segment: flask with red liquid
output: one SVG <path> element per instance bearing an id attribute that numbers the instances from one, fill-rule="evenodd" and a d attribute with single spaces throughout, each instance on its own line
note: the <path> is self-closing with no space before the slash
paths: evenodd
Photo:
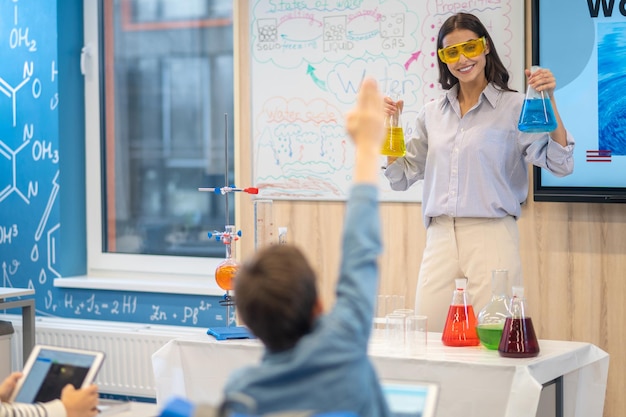
<path id="1" fill-rule="evenodd" d="M 454 292 L 442 336 L 442 341 L 445 346 L 477 346 L 480 342 L 476 332 L 477 320 L 470 299 L 469 295 L 466 290 L 467 278 L 455 279 L 456 288 Z"/>
<path id="2" fill-rule="evenodd" d="M 512 298 L 510 308 L 510 315 L 505 322 L 503 332 L 498 349 L 500 356 L 516 358 L 526 358 L 538 356 L 540 349 L 532 321 L 530 317 L 526 315 L 526 308 L 523 287 L 515 286 L 512 289 Z"/>

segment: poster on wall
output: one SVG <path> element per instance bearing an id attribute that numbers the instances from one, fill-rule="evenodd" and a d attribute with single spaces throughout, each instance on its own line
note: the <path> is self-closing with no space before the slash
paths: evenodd
<path id="1" fill-rule="evenodd" d="M 533 61 L 543 67 L 549 68 L 555 75 L 557 82 L 555 96 L 558 109 L 564 124 L 576 141 L 574 156 L 575 166 L 573 174 L 560 178 L 536 167 L 534 179 L 535 201 L 626 202 L 626 93 L 626 10 L 624 1 L 604 0 L 535 0 L 533 6 Z"/>

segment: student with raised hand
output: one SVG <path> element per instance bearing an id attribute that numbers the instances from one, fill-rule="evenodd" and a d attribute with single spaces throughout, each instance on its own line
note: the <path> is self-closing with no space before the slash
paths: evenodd
<path id="1" fill-rule="evenodd" d="M 439 332 L 443 330 L 456 278 L 467 277 L 473 306 L 478 311 L 489 301 L 491 294 L 491 274 L 493 269 L 506 269 L 512 284 L 522 285 L 522 271 L 517 221 L 521 214 L 521 204 L 527 199 L 529 185 L 528 166 L 532 164 L 543 168 L 557 176 L 565 176 L 573 172 L 574 139 L 566 130 L 557 110 L 554 95 L 556 80 L 551 71 L 543 67 L 533 73 L 525 69 L 528 85 L 549 96 L 558 127 L 550 133 L 523 133 L 518 130 L 518 122 L 525 95 L 508 87 L 509 75 L 500 59 L 490 35 L 481 21 L 473 14 L 459 13 L 448 18 L 440 28 L 437 40 L 439 82 L 446 92 L 441 98 L 425 105 L 417 116 L 414 135 L 407 143 L 406 156 L 399 158 L 388 158 L 385 174 L 393 190 L 405 190 L 419 180 L 423 180 L 422 214 L 426 230 L 426 244 L 418 277 L 415 312 L 428 316 L 429 330 Z M 399 104 L 385 98 L 387 112 L 392 113 Z"/>
<path id="2" fill-rule="evenodd" d="M 241 369 L 231 375 L 226 385 L 224 406 L 227 410 L 256 415 L 287 411 L 319 412 L 347 412 L 363 417 L 384 417 L 390 415 L 376 372 L 367 354 L 378 284 L 378 257 L 382 250 L 377 185 L 380 151 L 384 134 L 384 117 L 383 100 L 374 81 L 366 78 L 361 86 L 355 107 L 346 115 L 346 126 L 356 148 L 353 182 L 346 206 L 342 243 L 342 255 L 334 307 L 327 313 L 323 312 L 316 286 L 317 280 L 313 270 L 302 252 L 292 244 L 265 247 L 242 265 L 235 279 L 235 300 L 239 317 L 265 345 L 265 352 L 259 364 Z"/>
<path id="3" fill-rule="evenodd" d="M 44 403 L 27 404 L 21 403 L 9 403 L 7 402 L 16 386 L 18 380 L 23 374 L 19 372 L 14 372 L 5 379 L 0 386 L 0 417 L 95 417 L 98 413 L 97 407 L 98 403 L 98 387 L 94 384 L 88 387 L 80 389 L 76 389 L 70 384 L 64 387 L 60 399 Z"/>

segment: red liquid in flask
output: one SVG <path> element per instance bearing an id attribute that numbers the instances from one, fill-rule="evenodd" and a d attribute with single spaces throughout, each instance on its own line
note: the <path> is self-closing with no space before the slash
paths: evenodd
<path id="1" fill-rule="evenodd" d="M 537 356 L 540 350 L 537 338 L 534 329 L 531 318 L 512 318 L 508 317 L 505 322 L 502 337 L 498 349 L 500 355 L 504 357 L 521 358 L 527 358 Z"/>
<path id="2" fill-rule="evenodd" d="M 476 331 L 477 321 L 472 305 L 450 305 L 448 314 L 442 336 L 442 341 L 444 345 L 457 347 L 466 346 L 477 346 L 480 342 Z"/>

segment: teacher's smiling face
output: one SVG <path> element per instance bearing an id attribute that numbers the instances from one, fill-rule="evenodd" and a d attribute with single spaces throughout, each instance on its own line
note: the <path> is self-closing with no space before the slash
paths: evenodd
<path id="1" fill-rule="evenodd" d="M 485 79 L 486 56 L 489 52 L 489 46 L 487 42 L 479 37 L 475 32 L 467 29 L 457 29 L 447 34 L 443 39 L 442 51 L 447 52 L 454 52 L 446 55 L 455 55 L 459 58 L 454 62 L 447 62 L 446 64 L 452 75 L 458 79 L 460 83 L 483 83 Z"/>

